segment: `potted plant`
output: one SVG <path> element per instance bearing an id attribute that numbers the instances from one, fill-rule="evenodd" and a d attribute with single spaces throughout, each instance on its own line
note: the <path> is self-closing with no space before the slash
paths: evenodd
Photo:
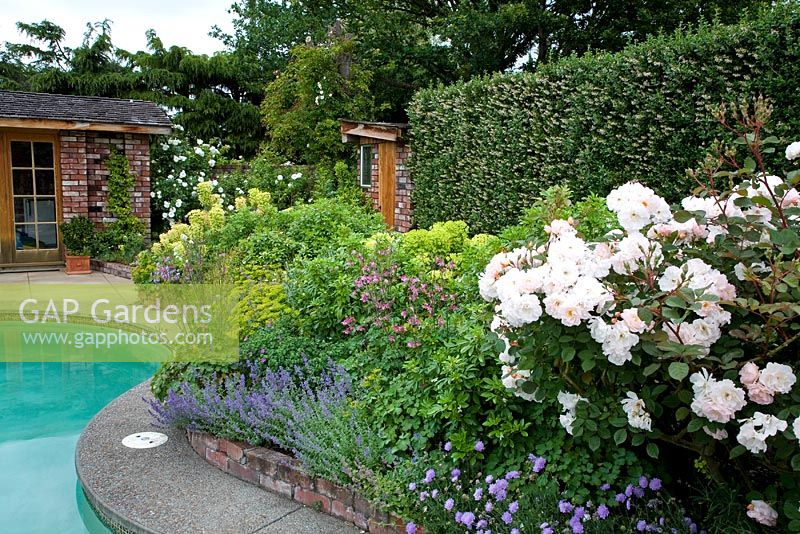
<path id="1" fill-rule="evenodd" d="M 65 274 L 72 275 L 87 274 L 91 273 L 90 258 L 90 252 L 95 230 L 92 222 L 86 217 L 81 216 L 73 218 L 67 222 L 60 225 L 62 240 L 66 249 L 66 263 Z"/>

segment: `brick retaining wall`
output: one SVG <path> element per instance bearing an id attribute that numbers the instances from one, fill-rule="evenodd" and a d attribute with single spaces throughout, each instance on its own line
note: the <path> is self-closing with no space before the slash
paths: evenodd
<path id="1" fill-rule="evenodd" d="M 317 510 L 351 523 L 366 531 L 379 534 L 390 534 L 405 533 L 405 524 L 400 518 L 380 511 L 363 498 L 349 489 L 341 487 L 327 480 L 314 477 L 305 470 L 297 459 L 277 451 L 240 442 L 233 442 L 204 433 L 187 431 L 188 440 L 192 448 L 209 463 L 235 477 L 259 486 Z"/>
<path id="2" fill-rule="evenodd" d="M 131 279 L 131 266 L 129 265 L 119 263 L 100 261 L 102 260 L 91 259 L 91 270 L 124 278 Z"/>

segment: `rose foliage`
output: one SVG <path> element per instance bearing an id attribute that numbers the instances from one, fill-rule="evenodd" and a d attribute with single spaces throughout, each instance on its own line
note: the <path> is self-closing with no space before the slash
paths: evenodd
<path id="1" fill-rule="evenodd" d="M 594 450 L 622 445 L 640 446 L 654 459 L 664 451 L 689 450 L 715 481 L 734 484 L 744 502 L 750 501 L 748 515 L 758 522 L 800 532 L 798 473 L 800 469 L 800 394 L 794 370 L 800 341 L 800 194 L 794 187 L 800 172 L 790 172 L 784 179 L 766 172 L 763 155 L 774 152 L 779 139 L 765 135 L 764 126 L 772 109 L 761 99 L 751 108 L 745 104 L 718 113 L 721 124 L 737 136 L 732 148 L 718 143 L 701 168 L 690 173 L 700 186 L 675 209 L 646 186 L 633 181 L 613 190 L 606 199 L 607 207 L 616 214 L 620 228 L 597 240 L 585 240 L 569 221 L 555 219 L 547 226 L 548 238 L 495 256 L 488 264 L 479 281 L 481 295 L 496 305 L 491 329 L 496 333 L 504 385 L 531 402 L 557 398 L 560 414 L 553 414 L 574 440 Z M 789 161 L 800 157 L 800 144 L 794 143 L 785 150 Z"/>

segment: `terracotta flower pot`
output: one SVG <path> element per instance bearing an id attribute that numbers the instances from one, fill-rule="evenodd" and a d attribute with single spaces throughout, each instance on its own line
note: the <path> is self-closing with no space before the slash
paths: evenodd
<path id="1" fill-rule="evenodd" d="M 65 274 L 70 275 L 82 275 L 91 273 L 90 260 L 90 256 L 77 256 L 65 255 L 66 261 Z"/>

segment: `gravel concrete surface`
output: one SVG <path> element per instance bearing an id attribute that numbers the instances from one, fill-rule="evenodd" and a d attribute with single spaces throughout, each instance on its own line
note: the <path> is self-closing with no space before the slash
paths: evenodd
<path id="1" fill-rule="evenodd" d="M 150 395 L 147 383 L 138 386 L 116 399 L 93 418 L 81 435 L 76 452 L 76 466 L 78 477 L 90 500 L 104 513 L 136 532 L 163 533 L 243 533 L 353 534 L 360 531 L 354 526 L 235 478 L 214 467 L 199 457 L 189 445 L 183 431 L 155 427 L 143 398 Z M 120 443 L 125 436 L 144 431 L 162 432 L 170 437 L 166 444 L 150 449 L 128 449 Z"/>

